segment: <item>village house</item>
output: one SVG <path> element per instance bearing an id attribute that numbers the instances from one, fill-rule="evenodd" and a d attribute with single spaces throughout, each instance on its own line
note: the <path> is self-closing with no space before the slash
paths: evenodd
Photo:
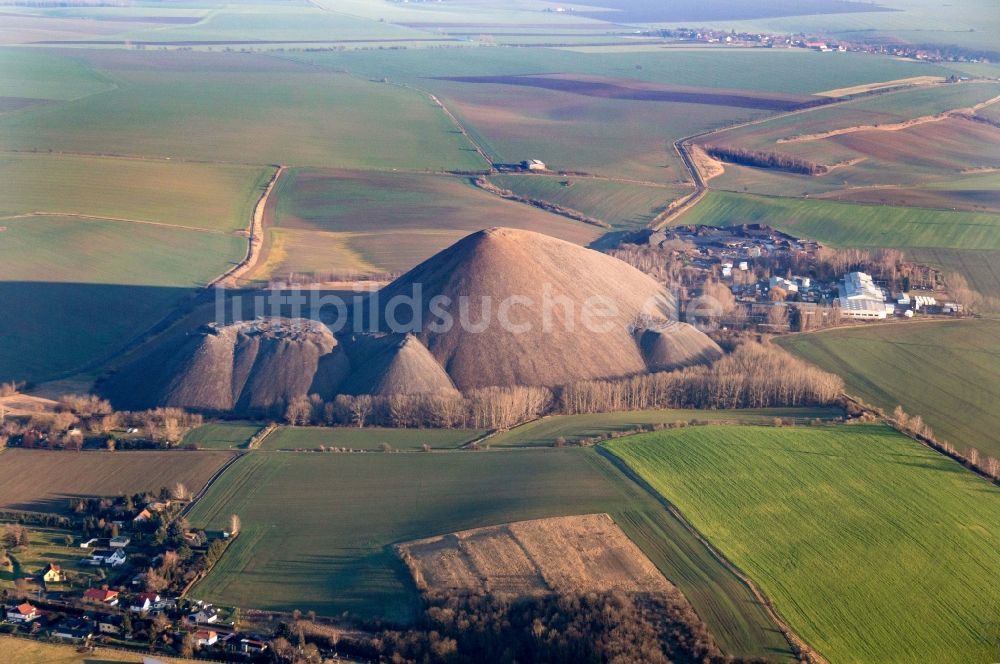
<path id="1" fill-rule="evenodd" d="M 7 620 L 20 623 L 29 623 L 40 617 L 40 611 L 29 603 L 26 602 L 10 608 L 6 612 Z"/>
<path id="2" fill-rule="evenodd" d="M 268 647 L 266 642 L 259 640 L 247 638 L 243 638 L 240 642 L 240 651 L 249 654 L 260 654 L 266 651 Z"/>
<path id="3" fill-rule="evenodd" d="M 118 597 L 119 593 L 116 591 L 105 589 L 92 588 L 85 591 L 83 596 L 84 600 L 98 602 L 110 606 L 116 606 L 119 601 Z"/>
<path id="4" fill-rule="evenodd" d="M 200 629 L 195 631 L 193 636 L 196 647 L 209 647 L 217 643 L 218 639 L 218 634 L 213 630 Z"/>
<path id="5" fill-rule="evenodd" d="M 49 563 L 46 567 L 42 575 L 42 578 L 45 583 L 62 583 L 66 581 L 66 574 L 64 570 L 62 570 L 60 566 L 52 563 Z"/>
<path id="6" fill-rule="evenodd" d="M 123 549 L 129 545 L 131 541 L 129 537 L 125 536 L 118 536 L 111 539 L 109 543 L 110 548 L 114 548 Z"/>
<path id="7" fill-rule="evenodd" d="M 145 613 L 156 607 L 161 601 L 161 597 L 156 593 L 140 593 L 134 597 L 129 608 L 131 612 L 140 613 Z"/>
<path id="8" fill-rule="evenodd" d="M 153 513 L 148 509 L 143 509 L 133 520 L 134 523 L 143 523 L 149 521 L 153 518 Z"/>
<path id="9" fill-rule="evenodd" d="M 211 624 L 217 622 L 219 618 L 219 611 L 210 605 L 202 606 L 197 612 L 190 614 L 189 619 L 196 624 Z"/>

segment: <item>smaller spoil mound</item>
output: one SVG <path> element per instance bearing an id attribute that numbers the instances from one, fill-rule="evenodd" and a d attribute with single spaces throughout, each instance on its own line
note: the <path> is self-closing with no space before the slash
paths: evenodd
<path id="1" fill-rule="evenodd" d="M 119 408 L 139 409 L 154 406 L 174 406 L 206 411 L 253 413 L 280 412 L 293 399 L 315 393 L 330 398 L 348 371 L 349 365 L 346 356 L 333 335 L 325 325 L 303 319 L 259 319 L 223 326 L 207 325 L 177 344 L 142 358 L 110 378 L 102 386 L 102 392 Z"/>
<path id="2" fill-rule="evenodd" d="M 409 568 L 416 584 L 423 591 L 498 593 L 519 596 L 548 593 L 599 592 L 618 590 L 629 592 L 669 592 L 673 587 L 646 556 L 621 530 L 606 513 L 577 516 L 547 518 L 469 530 L 401 544 L 397 550 Z"/>
<path id="3" fill-rule="evenodd" d="M 457 394 L 457 390 L 446 372 L 423 344 L 412 334 L 386 334 L 388 335 L 362 337 L 354 342 L 351 348 L 352 365 L 358 367 L 341 389 L 346 393 L 358 395 L 365 394 L 384 396 L 403 394 L 407 395 L 441 393 Z"/>
<path id="4" fill-rule="evenodd" d="M 723 356 L 723 351 L 715 342 L 709 339 L 701 332 L 687 323 L 669 322 L 662 325 L 636 330 L 636 338 L 650 372 L 669 371 L 691 365 L 712 363 Z"/>

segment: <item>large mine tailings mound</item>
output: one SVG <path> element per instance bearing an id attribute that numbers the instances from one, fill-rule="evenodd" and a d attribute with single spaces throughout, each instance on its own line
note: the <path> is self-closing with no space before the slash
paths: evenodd
<path id="1" fill-rule="evenodd" d="M 620 377 L 708 362 L 722 356 L 719 347 L 700 331 L 684 323 L 671 322 L 673 297 L 658 282 L 616 258 L 541 234 L 496 227 L 470 235 L 382 289 L 368 304 L 377 310 L 380 330 L 357 333 L 345 332 L 338 339 L 321 323 L 299 319 L 270 318 L 222 326 L 208 325 L 173 343 L 160 345 L 100 383 L 100 390 L 118 408 L 135 410 L 159 406 L 175 406 L 213 413 L 277 416 L 296 398 L 317 394 L 327 402 L 339 394 L 440 394 L 491 386 L 558 386 L 581 380 Z M 387 323 L 389 311 L 395 324 L 414 330 L 409 333 Z M 395 296 L 407 297 L 402 306 L 391 307 Z M 454 321 L 451 326 L 434 327 L 445 322 L 442 311 Z M 498 320 L 505 312 L 508 324 Z"/>
<path id="2" fill-rule="evenodd" d="M 379 292 L 384 325 L 386 306 L 394 296 L 411 297 L 417 286 L 421 292 L 422 326 L 417 336 L 461 390 L 494 385 L 556 386 L 574 381 L 646 373 L 649 368 L 635 336 L 637 325 L 662 326 L 670 316 L 669 306 L 673 299 L 662 285 L 629 265 L 610 256 L 534 232 L 495 227 L 469 236 L 429 259 Z M 683 333 L 685 349 L 677 358 L 695 358 L 690 363 L 721 355 L 717 345 L 700 331 L 678 322 L 676 335 Z M 449 330 L 437 331 L 432 325 L 441 319 L 431 311 L 431 300 L 442 295 L 449 303 L 442 307 L 455 321 Z M 508 318 L 516 327 L 510 330 L 497 321 L 501 301 L 519 297 L 508 310 Z M 476 324 L 491 316 L 481 331 L 470 330 L 461 323 L 463 298 L 467 303 L 464 319 Z M 609 307 L 593 304 L 601 302 L 614 306 L 613 315 L 585 317 L 584 310 L 607 312 Z M 394 311 L 398 323 L 413 320 L 407 307 L 401 306 Z M 670 355 L 661 349 L 654 356 Z"/>
<path id="3" fill-rule="evenodd" d="M 291 399 L 313 393 L 331 397 L 348 372 L 348 361 L 333 334 L 322 324 L 301 319 L 262 319 L 223 326 L 206 325 L 176 344 L 169 345 L 143 357 L 103 382 L 102 391 L 119 408 L 139 409 L 154 406 L 174 406 L 206 411 L 256 413 L 280 412 Z"/>

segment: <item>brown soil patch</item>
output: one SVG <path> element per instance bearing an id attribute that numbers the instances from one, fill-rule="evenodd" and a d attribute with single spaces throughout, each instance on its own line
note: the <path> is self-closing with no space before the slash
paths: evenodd
<path id="1" fill-rule="evenodd" d="M 438 591 L 488 592 L 523 595 L 551 592 L 603 592 L 617 589 L 629 592 L 663 592 L 673 590 L 672 586 L 641 551 L 605 513 L 579 516 L 548 518 L 476 529 L 405 543 L 397 547 L 421 590 Z"/>
<path id="2" fill-rule="evenodd" d="M 698 170 L 704 182 L 707 182 L 713 178 L 723 174 L 725 171 L 723 163 L 709 155 L 705 151 L 700 145 L 692 144 L 689 149 L 691 158 L 695 166 Z"/>
<path id="3" fill-rule="evenodd" d="M 103 497 L 159 490 L 180 482 L 196 494 L 234 454 L 227 451 L 152 451 L 84 452 L 8 449 L 0 453 L 0 509 L 64 513 L 68 511 L 68 499 L 75 497 Z"/>
<path id="4" fill-rule="evenodd" d="M 464 83 L 497 84 L 538 88 L 594 97 L 638 101 L 688 103 L 782 111 L 789 111 L 829 103 L 830 98 L 764 93 L 742 90 L 663 85 L 627 79 L 562 75 L 515 75 L 511 76 L 473 76 L 441 77 L 437 79 Z"/>

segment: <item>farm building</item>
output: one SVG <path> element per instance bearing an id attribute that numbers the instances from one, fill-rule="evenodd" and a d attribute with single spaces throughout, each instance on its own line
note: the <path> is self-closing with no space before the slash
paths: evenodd
<path id="1" fill-rule="evenodd" d="M 548 170 L 545 163 L 537 159 L 529 159 L 521 162 L 522 169 L 530 171 L 544 171 Z"/>
<path id="2" fill-rule="evenodd" d="M 842 315 L 849 318 L 862 319 L 885 319 L 887 315 L 887 307 L 885 303 L 885 295 L 881 288 L 875 285 L 870 275 L 862 272 L 852 272 L 845 275 L 842 282 L 839 286 L 839 298 Z"/>

